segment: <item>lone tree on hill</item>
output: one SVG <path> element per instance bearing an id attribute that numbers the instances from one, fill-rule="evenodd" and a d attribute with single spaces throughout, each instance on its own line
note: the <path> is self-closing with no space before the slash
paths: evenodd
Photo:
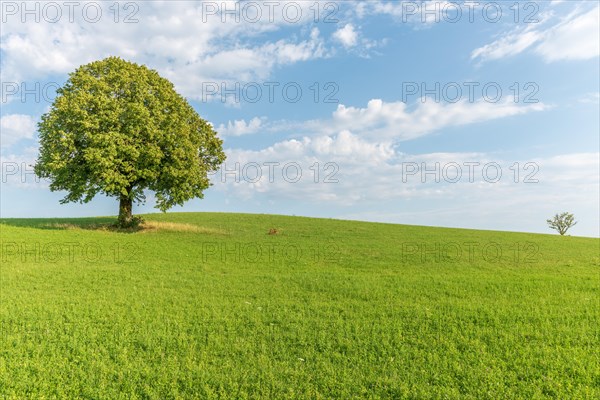
<path id="1" fill-rule="evenodd" d="M 118 226 L 127 227 L 136 223 L 137 219 L 132 217 L 132 203 L 145 201 L 144 189 L 155 191 L 157 208 L 164 212 L 175 205 L 181 205 L 188 200 L 203 197 L 203 191 L 210 186 L 208 174 L 218 169 L 225 159 L 221 141 L 209 123 L 201 118 L 183 97 L 174 90 L 173 84 L 145 66 L 129 62 L 117 57 L 111 57 L 79 67 L 73 72 L 64 86 L 59 89 L 49 112 L 43 115 L 38 125 L 40 140 L 40 153 L 34 170 L 39 177 L 49 178 L 51 191 L 65 190 L 68 194 L 59 202 L 89 202 L 99 193 L 119 198 Z"/>
<path id="2" fill-rule="evenodd" d="M 564 213 L 554 215 L 553 219 L 548 219 L 547 222 L 550 228 L 557 230 L 560 235 L 564 235 L 567 231 L 567 230 L 578 223 L 574 219 L 574 215 L 567 212 L 562 212 Z"/>

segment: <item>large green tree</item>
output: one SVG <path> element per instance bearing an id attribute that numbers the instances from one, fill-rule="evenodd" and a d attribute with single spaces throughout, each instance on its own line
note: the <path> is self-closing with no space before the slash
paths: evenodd
<path id="1" fill-rule="evenodd" d="M 50 180 L 50 190 L 55 191 L 63 190 L 68 193 L 60 202 L 89 202 L 98 193 L 119 198 L 119 226 L 129 226 L 132 222 L 132 203 L 145 201 L 144 190 L 155 191 L 157 209 L 163 211 L 194 198 L 202 198 L 204 190 L 210 186 L 208 174 L 216 170 L 225 159 L 221 141 L 209 123 L 201 118 L 185 99 L 174 90 L 173 84 L 145 66 L 129 62 L 117 57 L 111 57 L 79 67 L 73 72 L 64 86 L 59 89 L 49 112 L 43 115 L 38 125 L 40 140 L 40 152 L 35 168 L 36 175 Z"/>

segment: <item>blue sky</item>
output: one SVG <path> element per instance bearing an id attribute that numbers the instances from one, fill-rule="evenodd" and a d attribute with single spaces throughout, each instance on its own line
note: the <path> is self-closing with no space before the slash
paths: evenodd
<path id="1" fill-rule="evenodd" d="M 573 235 L 599 236 L 599 75 L 599 3 L 592 1 L 497 2 L 387 1 L 302 2 L 176 2 L 79 2 L 70 9 L 62 3 L 28 2 L 2 2 L 2 30 L 0 35 L 2 159 L 1 217 L 38 217 L 115 215 L 118 209 L 116 199 L 98 197 L 88 204 L 58 204 L 64 194 L 50 192 L 46 181 L 37 182 L 24 166 L 35 162 L 37 153 L 36 122 L 51 105 L 55 88 L 65 82 L 69 73 L 82 64 L 113 55 L 150 66 L 172 82 L 202 116 L 217 128 L 228 156 L 224 169 L 212 177 L 213 184 L 202 200 L 194 200 L 171 211 L 209 211 L 271 213 L 427 225 L 551 233 L 544 221 L 558 211 L 572 211 L 579 222 L 572 230 Z M 156 212 L 150 192 L 146 204 L 134 207 L 134 212 Z"/>

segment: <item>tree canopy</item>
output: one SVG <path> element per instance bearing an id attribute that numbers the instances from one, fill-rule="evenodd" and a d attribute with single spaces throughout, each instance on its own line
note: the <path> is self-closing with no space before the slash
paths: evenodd
<path id="1" fill-rule="evenodd" d="M 217 170 L 225 159 L 221 141 L 209 123 L 201 118 L 187 101 L 175 91 L 173 84 L 153 70 L 117 57 L 111 57 L 76 68 L 63 87 L 59 89 L 49 112 L 43 115 L 39 123 L 40 151 L 35 170 L 38 176 L 49 179 L 51 191 L 65 190 L 67 194 L 60 202 L 89 202 L 99 193 L 120 199 L 119 223 L 127 226 L 132 220 L 132 202 L 145 202 L 144 190 L 155 191 L 156 207 L 163 211 L 194 198 L 202 198 L 204 190 L 211 186 L 207 174 Z"/>

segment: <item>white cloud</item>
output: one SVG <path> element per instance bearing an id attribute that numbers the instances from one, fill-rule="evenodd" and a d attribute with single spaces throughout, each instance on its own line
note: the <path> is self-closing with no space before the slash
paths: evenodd
<path id="1" fill-rule="evenodd" d="M 287 22 L 282 16 L 283 1 L 271 22 L 267 8 L 257 23 L 243 17 L 237 24 L 230 15 L 227 23 L 222 23 L 220 14 L 207 16 L 202 3 L 175 2 L 138 2 L 137 23 L 114 23 L 115 16 L 108 3 L 102 3 L 103 18 L 93 24 L 82 19 L 81 4 L 75 13 L 75 22 L 69 22 L 67 10 L 63 10 L 63 16 L 59 22 L 21 23 L 21 15 L 9 16 L 3 25 L 0 46 L 2 52 L 1 75 L 4 82 L 30 81 L 68 73 L 83 64 L 112 55 L 120 56 L 135 62 L 146 64 L 174 82 L 178 91 L 187 97 L 200 98 L 204 82 L 241 82 L 267 78 L 276 67 L 328 56 L 328 52 L 317 28 L 306 30 L 313 16 L 309 2 L 290 2 L 303 8 L 301 21 Z M 298 32 L 280 40 L 264 40 L 263 34 L 284 29 Z M 227 7 L 233 7 L 235 2 L 227 2 Z M 127 13 L 122 9 L 121 21 Z M 220 2 L 219 9 L 225 4 Z"/>
<path id="2" fill-rule="evenodd" d="M 337 135 L 345 131 L 364 140 L 379 143 L 394 143 L 410 140 L 440 131 L 446 128 L 478 123 L 550 109 L 553 107 L 540 102 L 524 105 L 520 105 L 508 99 L 494 103 L 482 99 L 472 102 L 462 100 L 455 103 L 441 103 L 429 98 L 410 106 L 402 102 L 385 102 L 380 99 L 371 99 L 365 107 L 357 107 L 340 104 L 330 118 L 302 121 L 279 120 L 268 122 L 266 117 L 255 117 L 248 121 L 244 120 L 229 121 L 225 124 L 220 124 L 217 130 L 221 136 L 239 136 L 249 134 L 262 134 L 271 133 L 285 134 L 291 137 L 312 137 Z"/>
<path id="3" fill-rule="evenodd" d="M 374 140 L 388 140 L 397 141 L 408 140 L 440 130 L 447 127 L 458 126 L 486 121 L 538 111 L 544 110 L 549 107 L 542 103 L 531 104 L 525 106 L 519 105 L 509 100 L 493 103 L 482 100 L 471 102 L 464 100 L 453 103 L 441 103 L 430 100 L 418 103 L 412 109 L 402 102 L 384 102 L 378 98 L 369 101 L 365 108 L 348 107 L 340 104 L 330 120 L 313 122 L 307 124 L 314 129 L 320 129 L 327 133 L 349 130 L 360 136 Z"/>
<path id="4" fill-rule="evenodd" d="M 525 28 L 519 28 L 505 34 L 493 42 L 476 49 L 471 53 L 471 59 L 488 60 L 493 60 L 516 55 L 528 49 L 539 55 L 547 62 L 553 62 L 561 60 L 585 60 L 600 56 L 600 39 L 598 33 L 600 29 L 599 17 L 600 13 L 600 6 L 586 12 L 574 11 L 553 25 L 545 29 L 532 25 Z M 554 13 L 548 13 L 545 23 L 553 19 Z"/>
<path id="5" fill-rule="evenodd" d="M 227 136 L 239 136 L 257 133 L 261 131 L 264 127 L 263 121 L 266 121 L 266 117 L 258 118 L 260 117 L 256 117 L 247 122 L 243 120 L 228 121 L 227 125 L 222 124 L 216 129 L 220 136 L 224 137 Z"/>
<path id="6" fill-rule="evenodd" d="M 531 30 L 518 30 L 507 35 L 489 44 L 483 46 L 474 50 L 471 55 L 471 59 L 475 59 L 479 58 L 487 60 L 501 59 L 502 58 L 515 55 L 520 53 L 538 41 L 543 37 L 542 33 Z"/>
<path id="7" fill-rule="evenodd" d="M 340 192 L 339 178 L 346 175 L 346 179 L 353 179 L 351 171 L 355 171 L 383 166 L 395 156 L 395 152 L 389 143 L 373 143 L 366 141 L 347 131 L 343 131 L 335 135 L 322 135 L 281 141 L 261 150 L 228 149 L 225 166 L 228 176 L 222 171 L 212 178 L 216 189 L 241 199 L 248 199 L 259 193 L 268 193 L 269 196 L 300 199 L 312 201 L 337 201 L 346 204 L 356 201 L 362 196 L 359 192 L 354 193 Z M 237 182 L 230 172 L 239 164 L 241 178 Z M 260 179 L 256 179 L 256 165 L 260 166 Z M 246 170 L 245 166 L 253 166 Z"/>
<path id="8" fill-rule="evenodd" d="M 333 37 L 336 40 L 341 43 L 344 47 L 349 48 L 353 47 L 357 44 L 358 40 L 358 34 L 352 24 L 348 23 L 343 27 L 334 32 Z"/>
<path id="9" fill-rule="evenodd" d="M 389 143 L 371 143 L 345 130 L 335 135 L 320 135 L 313 137 L 303 137 L 299 139 L 290 139 L 278 142 L 262 150 L 229 150 L 244 161 L 249 161 L 257 157 L 278 161 L 301 159 L 305 157 L 324 157 L 330 160 L 346 160 L 351 163 L 361 163 L 368 160 L 373 163 L 379 163 L 388 160 L 394 155 L 394 151 Z"/>
<path id="10" fill-rule="evenodd" d="M 345 130 L 362 139 L 377 142 L 394 142 L 410 140 L 450 127 L 460 126 L 546 110 L 552 107 L 540 102 L 521 106 L 510 99 L 494 103 L 480 99 L 471 103 L 465 99 L 454 103 L 443 103 L 428 99 L 410 106 L 403 102 L 385 102 L 380 99 L 371 99 L 364 108 L 340 104 L 329 118 L 305 121 L 292 121 L 282 120 L 264 124 L 265 116 L 260 119 L 233 121 L 220 125 L 218 131 L 230 136 L 253 133 L 277 132 L 298 135 L 316 136 L 321 135 L 335 135 Z"/>
<path id="11" fill-rule="evenodd" d="M 542 56 L 545 60 L 550 62 L 561 60 L 583 60 L 598 57 L 600 53 L 600 6 L 585 13 L 577 16 L 572 19 L 564 21 L 545 32 L 544 38 L 536 48 L 535 51 Z"/>
<path id="12" fill-rule="evenodd" d="M 36 122 L 34 118 L 28 115 L 18 114 L 11 114 L 0 117 L 0 122 L 1 140 L 2 148 L 9 147 L 18 142 L 24 139 L 31 139 L 34 137 L 36 130 Z"/>

